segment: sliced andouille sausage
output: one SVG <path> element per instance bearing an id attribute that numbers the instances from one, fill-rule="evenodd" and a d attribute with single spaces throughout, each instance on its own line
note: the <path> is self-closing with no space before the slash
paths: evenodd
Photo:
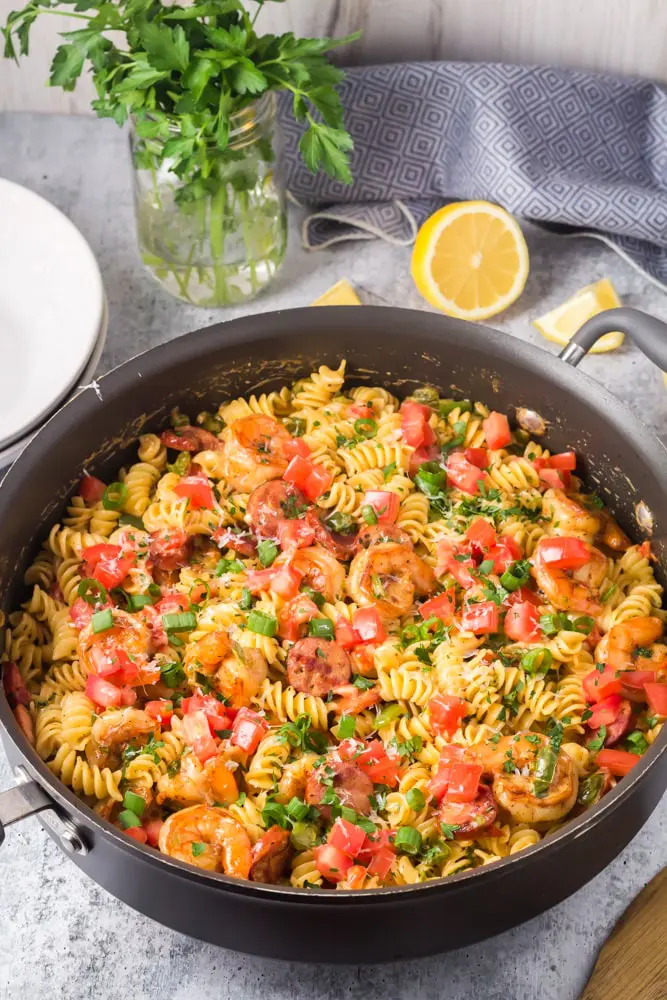
<path id="1" fill-rule="evenodd" d="M 313 529 L 317 542 L 330 551 L 340 560 L 348 560 L 354 555 L 357 535 L 353 533 L 348 534 L 331 531 L 322 520 L 315 510 L 310 510 L 307 514 L 305 519 L 308 525 Z"/>
<path id="2" fill-rule="evenodd" d="M 439 816 L 440 822 L 455 828 L 453 834 L 455 838 L 464 839 L 474 836 L 494 823 L 497 815 L 497 806 L 490 787 L 480 783 L 477 796 L 473 801 L 460 803 L 443 801 L 439 808 Z"/>
<path id="3" fill-rule="evenodd" d="M 298 691 L 324 698 L 332 689 L 345 685 L 351 676 L 351 665 L 349 657 L 345 650 L 336 641 L 312 637 L 307 637 L 297 641 L 287 655 L 287 675 L 289 684 Z"/>
<path id="4" fill-rule="evenodd" d="M 246 512 L 247 519 L 257 536 L 277 539 L 279 523 L 287 519 L 295 519 L 307 509 L 308 504 L 302 493 L 292 483 L 274 479 L 260 485 L 252 493 L 248 500 Z"/>
<path id="5" fill-rule="evenodd" d="M 166 571 L 174 570 L 183 567 L 188 564 L 192 545 L 192 538 L 182 531 L 171 529 L 151 533 L 151 539 L 149 549 L 151 559 L 157 568 Z"/>
<path id="6" fill-rule="evenodd" d="M 629 732 L 632 727 L 633 722 L 632 711 L 632 706 L 629 700 L 623 699 L 616 717 L 613 722 L 607 725 L 606 729 L 605 746 L 612 746 L 616 744 Z"/>
<path id="7" fill-rule="evenodd" d="M 393 524 L 378 524 L 364 526 L 360 531 L 356 537 L 356 551 L 366 549 L 373 545 L 389 542 L 394 542 L 405 545 L 412 549 L 413 544 L 408 534 L 401 528 Z"/>
<path id="8" fill-rule="evenodd" d="M 332 756 L 327 758 L 325 763 L 319 768 L 313 768 L 307 777 L 305 800 L 308 804 L 316 806 L 325 820 L 330 818 L 330 807 L 321 803 L 328 788 L 332 787 L 342 806 L 351 808 L 361 815 L 368 815 L 371 809 L 370 797 L 373 793 L 373 782 L 354 762 L 341 761 Z M 321 779 L 331 777 L 331 786 L 324 784 Z M 329 774 L 330 769 L 334 771 L 333 777 Z"/>
<path id="9" fill-rule="evenodd" d="M 239 554 L 246 557 L 251 557 L 255 555 L 257 548 L 257 540 L 248 532 L 236 532 L 228 528 L 223 527 L 219 529 L 211 536 L 216 545 L 221 549 L 230 549 Z"/>
<path id="10" fill-rule="evenodd" d="M 207 450 L 221 451 L 223 447 L 223 441 L 211 432 L 201 427 L 186 425 L 176 431 L 168 430 L 161 433 L 161 440 L 167 447 L 192 452 Z"/>
<path id="11" fill-rule="evenodd" d="M 277 883 L 282 876 L 291 855 L 290 836 L 289 832 L 277 825 L 273 825 L 253 846 L 251 866 L 249 876 L 250 880 L 268 883 Z"/>

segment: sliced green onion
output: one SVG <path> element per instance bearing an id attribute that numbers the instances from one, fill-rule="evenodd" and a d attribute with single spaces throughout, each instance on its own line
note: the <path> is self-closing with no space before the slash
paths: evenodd
<path id="1" fill-rule="evenodd" d="M 146 530 L 142 518 L 130 514 L 122 513 L 119 519 L 119 526 L 130 526 L 142 531 Z"/>
<path id="2" fill-rule="evenodd" d="M 257 553 L 260 563 L 265 567 L 270 567 L 275 560 L 280 550 L 274 540 L 266 539 L 259 543 L 257 549 Z"/>
<path id="3" fill-rule="evenodd" d="M 402 850 L 405 854 L 415 855 L 420 851 L 422 843 L 422 835 L 417 829 L 407 826 L 399 827 L 396 833 L 394 844 L 396 848 Z"/>
<path id="4" fill-rule="evenodd" d="M 247 628 L 251 631 L 271 638 L 277 633 L 277 620 L 273 617 L 260 610 L 254 610 L 249 613 L 247 624 Z"/>
<path id="5" fill-rule="evenodd" d="M 132 811 L 136 816 L 141 817 L 145 811 L 146 801 L 141 796 L 129 790 L 127 790 L 123 798 L 123 806 L 127 809 Z"/>
<path id="6" fill-rule="evenodd" d="M 348 739 L 354 736 L 356 725 L 355 717 L 348 715 L 342 715 L 338 727 L 338 739 L 342 741 L 343 740 Z"/>
<path id="7" fill-rule="evenodd" d="M 276 824 L 284 828 L 288 828 L 287 808 L 279 802 L 273 801 L 268 801 L 262 811 L 262 819 L 267 827 Z"/>
<path id="8" fill-rule="evenodd" d="M 447 417 L 453 410 L 458 409 L 462 412 L 470 412 L 472 409 L 472 404 L 470 400 L 440 399 L 438 404 L 440 415 L 443 417 Z"/>
<path id="9" fill-rule="evenodd" d="M 128 829 L 136 827 L 141 827 L 142 823 L 138 816 L 131 810 L 127 809 L 120 812 L 118 819 L 121 825 L 124 829 Z"/>
<path id="10" fill-rule="evenodd" d="M 196 579 L 190 589 L 188 596 L 191 604 L 199 604 L 203 603 L 209 599 L 211 593 L 209 584 L 204 579 Z M 193 598 L 193 590 L 199 587 L 204 587 L 204 594 L 196 602 Z"/>
<path id="11" fill-rule="evenodd" d="M 198 857 L 203 854 L 206 848 L 205 844 L 201 842 L 193 842 L 191 845 L 191 852 L 193 857 Z"/>
<path id="12" fill-rule="evenodd" d="M 383 475 L 383 480 L 386 482 L 396 470 L 396 464 L 397 463 L 393 462 L 383 467 L 382 471 Z"/>
<path id="13" fill-rule="evenodd" d="M 302 800 L 295 796 L 289 802 L 286 807 L 287 815 L 292 819 L 298 821 L 303 821 L 310 811 L 310 807 Z"/>
<path id="14" fill-rule="evenodd" d="M 89 606 L 94 606 L 99 603 L 105 603 L 108 599 L 108 594 L 103 585 L 93 578 L 87 578 L 82 580 L 77 589 L 78 596 L 82 598 Z"/>
<path id="15" fill-rule="evenodd" d="M 500 578 L 500 582 L 505 589 L 511 592 L 516 590 L 528 582 L 530 575 L 530 563 L 526 560 L 520 560 L 512 563 L 503 573 Z"/>
<path id="16" fill-rule="evenodd" d="M 308 635 L 332 641 L 335 637 L 334 625 L 329 618 L 312 618 L 308 625 Z"/>
<path id="17" fill-rule="evenodd" d="M 319 591 L 314 590 L 313 588 L 307 585 L 301 585 L 300 591 L 306 595 L 315 603 L 318 608 L 322 608 L 325 603 L 325 595 Z"/>
<path id="18" fill-rule="evenodd" d="M 534 792 L 537 797 L 544 797 L 547 793 L 554 778 L 557 760 L 557 755 L 550 746 L 541 748 L 538 754 L 535 762 L 534 771 L 534 783 L 533 788 Z"/>
<path id="19" fill-rule="evenodd" d="M 188 426 L 190 423 L 189 417 L 182 412 L 178 407 L 174 407 L 171 411 L 170 415 L 171 425 L 174 429 L 177 429 L 184 426 Z"/>
<path id="20" fill-rule="evenodd" d="M 378 426 L 376 421 L 371 418 L 362 417 L 354 421 L 354 427 L 355 433 L 362 437 L 367 438 L 374 437 L 377 433 Z"/>
<path id="21" fill-rule="evenodd" d="M 97 634 L 107 630 L 113 627 L 113 619 L 112 610 L 108 608 L 97 612 L 91 618 L 92 631 Z"/>
<path id="22" fill-rule="evenodd" d="M 365 522 L 369 525 L 373 525 L 377 524 L 378 520 L 376 513 L 374 509 L 371 505 L 366 505 L 361 508 L 361 513 Z"/>
<path id="23" fill-rule="evenodd" d="M 290 417 L 286 422 L 286 426 L 288 430 L 293 437 L 302 437 L 305 433 L 307 429 L 307 422 L 303 417 Z"/>
<path id="24" fill-rule="evenodd" d="M 120 510 L 122 507 L 128 495 L 128 488 L 124 483 L 118 482 L 114 482 L 107 487 L 103 495 L 102 502 L 104 510 Z"/>
<path id="25" fill-rule="evenodd" d="M 433 385 L 426 384 L 418 388 L 412 393 L 412 398 L 416 401 L 431 406 L 437 406 L 439 401 L 439 392 Z"/>
<path id="26" fill-rule="evenodd" d="M 419 812 L 424 808 L 426 801 L 424 794 L 419 788 L 413 787 L 406 794 L 406 800 L 411 809 L 415 812 Z"/>
<path id="27" fill-rule="evenodd" d="M 550 613 L 539 616 L 539 625 L 542 632 L 549 637 L 556 635 L 559 631 L 569 629 L 569 620 L 564 616 L 559 613 Z M 565 622 L 562 621 L 565 617 Z"/>
<path id="28" fill-rule="evenodd" d="M 603 773 L 599 771 L 590 775 L 580 782 L 577 800 L 582 805 L 590 806 L 596 803 L 600 798 L 605 781 L 605 777 Z"/>
<path id="29" fill-rule="evenodd" d="M 127 606 L 128 611 L 133 612 L 139 610 L 148 605 L 153 605 L 153 600 L 149 595 L 143 594 L 126 594 Z"/>
<path id="30" fill-rule="evenodd" d="M 379 729 L 387 725 L 402 716 L 408 714 L 408 709 L 400 703 L 396 702 L 385 705 L 375 718 L 374 729 Z"/>
<path id="31" fill-rule="evenodd" d="M 640 756 L 647 750 L 649 745 L 643 732 L 636 730 L 631 732 L 626 739 L 626 744 L 628 751 Z"/>
<path id="32" fill-rule="evenodd" d="M 494 560 L 490 559 L 484 559 L 477 568 L 477 572 L 481 575 L 486 576 L 493 571 L 495 565 Z"/>
<path id="33" fill-rule="evenodd" d="M 190 467 L 191 460 L 189 452 L 184 451 L 179 453 L 177 457 L 173 463 L 168 463 L 167 466 L 168 471 L 182 476 L 186 474 Z"/>
<path id="34" fill-rule="evenodd" d="M 547 673 L 551 666 L 553 658 L 551 651 L 544 647 L 539 647 L 526 652 L 522 657 L 520 663 L 522 669 L 531 674 Z"/>
<path id="35" fill-rule="evenodd" d="M 429 497 L 436 497 L 441 493 L 446 484 L 446 472 L 435 462 L 428 462 L 420 465 L 415 478 L 415 486 L 425 495 Z"/>
<path id="36" fill-rule="evenodd" d="M 239 573 L 245 571 L 246 567 L 242 561 L 235 559 L 220 559 L 216 565 L 214 572 L 215 577 L 219 577 L 228 573 Z"/>
<path id="37" fill-rule="evenodd" d="M 580 616 L 573 621 L 571 626 L 573 630 L 588 636 L 595 625 L 595 619 L 589 616 Z"/>
<path id="38" fill-rule="evenodd" d="M 254 599 L 249 588 L 245 587 L 242 590 L 242 594 L 241 598 L 239 602 L 239 606 L 241 610 L 249 610 L 253 607 Z"/>
<path id="39" fill-rule="evenodd" d="M 208 411 L 202 411 L 197 417 L 197 424 L 208 431 L 217 435 L 225 428 L 224 420 L 218 415 L 213 414 Z"/>
<path id="40" fill-rule="evenodd" d="M 303 822 L 298 821 L 294 823 L 290 838 L 291 846 L 297 851 L 302 851 L 307 850 L 313 847 L 317 841 L 319 836 L 319 830 L 317 826 Z"/>
<path id="41" fill-rule="evenodd" d="M 175 688 L 180 686 L 186 680 L 186 675 L 181 665 L 178 661 L 173 661 L 161 667 L 161 678 L 165 685 L 170 688 Z"/>
<path id="42" fill-rule="evenodd" d="M 340 512 L 335 512 L 327 518 L 324 523 L 329 530 L 333 532 L 343 534 L 352 532 L 355 528 L 355 522 L 352 516 L 348 514 Z"/>
<path id="43" fill-rule="evenodd" d="M 603 604 L 607 602 L 616 591 L 617 589 L 617 584 L 614 583 L 602 593 L 600 599 Z"/>
<path id="44" fill-rule="evenodd" d="M 170 613 L 162 615 L 162 621 L 164 628 L 168 631 L 190 631 L 196 628 L 197 622 L 195 613 L 189 612 Z"/>

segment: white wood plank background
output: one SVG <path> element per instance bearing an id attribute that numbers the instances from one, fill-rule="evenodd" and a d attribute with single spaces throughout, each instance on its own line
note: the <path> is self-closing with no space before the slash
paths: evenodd
<path id="1" fill-rule="evenodd" d="M 312 34 L 333 33 L 340 35 L 361 28 L 364 37 L 345 54 L 347 63 L 398 61 L 417 59 L 504 60 L 523 63 L 538 62 L 641 75 L 667 81 L 667 0 L 288 0 L 284 4 L 268 5 L 261 19 L 266 29 Z M 34 27 L 30 56 L 18 67 L 0 58 L 0 110 L 26 110 L 87 113 L 92 90 L 86 79 L 71 95 L 45 85 L 58 31 L 81 25 L 63 18 L 45 14 Z M 18 5 L 22 0 L 0 0 L 0 23 Z"/>

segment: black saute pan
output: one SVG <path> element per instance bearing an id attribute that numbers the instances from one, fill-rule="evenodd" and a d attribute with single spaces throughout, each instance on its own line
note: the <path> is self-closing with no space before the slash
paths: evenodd
<path id="1" fill-rule="evenodd" d="M 667 325 L 631 309 L 614 310 L 590 320 L 559 358 L 485 327 L 422 312 L 378 307 L 335 307 L 270 313 L 219 324 L 147 352 L 116 369 L 57 412 L 25 450 L 0 487 L 0 604 L 7 613 L 24 599 L 23 572 L 80 479 L 82 467 L 108 481 L 131 456 L 131 442 L 143 430 L 163 427 L 174 404 L 188 411 L 212 408 L 223 399 L 280 386 L 324 363 L 335 367 L 344 356 L 353 383 L 381 384 L 404 396 L 418 383 L 436 383 L 443 395 L 482 400 L 495 409 L 511 412 L 519 405 L 538 412 L 547 424 L 546 444 L 556 451 L 575 448 L 589 484 L 596 487 L 634 540 L 651 537 L 664 583 L 667 564 L 667 465 L 662 444 L 615 398 L 574 367 L 601 334 L 622 329 L 660 367 L 667 371 Z M 174 929 L 229 948 L 283 959 L 337 962 L 374 962 L 425 955 L 469 944 L 516 925 L 564 899 L 607 865 L 638 831 L 656 805 L 667 784 L 667 728 L 629 775 L 603 801 L 547 840 L 509 859 L 444 880 L 357 893 L 268 886 L 203 872 L 134 842 L 96 815 L 52 775 L 20 733 L 4 695 L 0 695 L 0 733 L 18 784 L 0 795 L 0 842 L 4 825 L 36 812 L 49 833 L 79 867 L 121 900 Z"/>

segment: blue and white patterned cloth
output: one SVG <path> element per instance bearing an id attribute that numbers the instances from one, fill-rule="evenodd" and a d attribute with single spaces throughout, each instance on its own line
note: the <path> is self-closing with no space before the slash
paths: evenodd
<path id="1" fill-rule="evenodd" d="M 539 223 L 570 227 L 602 239 L 658 282 L 667 285 L 667 90 L 650 81 L 555 68 L 489 64 L 433 62 L 350 68 L 341 89 L 347 127 L 356 142 L 352 160 L 353 183 L 349 187 L 306 169 L 297 152 L 301 128 L 291 118 L 288 100 L 281 104 L 281 118 L 286 135 L 285 160 L 287 187 L 297 200 L 314 208 L 304 227 L 304 245 L 310 249 L 324 248 L 342 240 L 382 238 L 402 246 L 412 243 L 418 224 L 449 200 L 489 199 L 516 215 Z"/>

